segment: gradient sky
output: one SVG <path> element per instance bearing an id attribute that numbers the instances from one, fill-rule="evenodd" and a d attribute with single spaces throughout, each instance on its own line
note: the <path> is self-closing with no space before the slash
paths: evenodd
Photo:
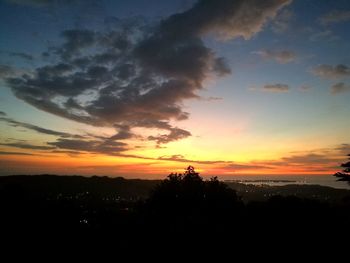
<path id="1" fill-rule="evenodd" d="M 247 174 L 332 174 L 350 151 L 350 2 L 346 0 L 219 0 L 215 1 L 169 0 L 88 1 L 76 0 L 7 0 L 0 3 L 0 174 L 32 174 L 43 173 L 124 176 L 146 178 L 162 177 L 172 171 L 181 171 L 189 164 L 194 165 L 202 174 L 228 176 Z"/>

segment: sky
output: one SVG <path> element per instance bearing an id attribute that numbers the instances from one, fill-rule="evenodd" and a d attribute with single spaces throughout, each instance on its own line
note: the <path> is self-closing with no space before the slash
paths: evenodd
<path id="1" fill-rule="evenodd" d="M 17 174 L 70 174 L 122 176 L 132 178 L 162 178 L 171 172 L 182 171 L 188 165 L 193 165 L 202 175 L 228 177 L 239 175 L 317 175 L 334 173 L 350 152 L 350 33 L 350 2 L 346 0 L 197 0 L 131 0 L 127 1 L 65 0 L 0 0 L 0 175 Z"/>

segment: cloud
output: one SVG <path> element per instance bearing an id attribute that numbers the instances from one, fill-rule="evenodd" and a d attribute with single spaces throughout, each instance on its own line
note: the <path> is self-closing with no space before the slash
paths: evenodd
<path id="1" fill-rule="evenodd" d="M 1 111 L 0 112 L 0 116 L 6 116 L 7 114 L 5 112 Z"/>
<path id="2" fill-rule="evenodd" d="M 181 18 L 176 23 L 171 23 L 171 25 L 178 28 L 180 27 L 189 32 L 197 32 L 200 34 L 213 33 L 223 39 L 230 39 L 239 37 L 243 37 L 245 39 L 250 39 L 252 36 L 261 31 L 265 23 L 276 16 L 278 11 L 283 7 L 291 3 L 289 0 L 267 0 L 263 2 L 256 0 L 245 1 L 243 0 L 234 1 L 226 0 L 213 1 L 207 0 L 197 2 L 194 7 L 184 13 L 180 14 Z M 170 21 L 173 22 L 180 15 L 175 15 L 170 17 Z"/>
<path id="3" fill-rule="evenodd" d="M 14 69 L 10 66 L 6 65 L 0 65 L 0 79 L 3 78 L 9 77 L 10 76 L 14 73 Z"/>
<path id="4" fill-rule="evenodd" d="M 269 169 L 273 169 L 273 168 L 267 165 L 253 164 L 255 163 L 249 164 L 244 164 L 233 163 L 226 165 L 220 168 L 227 169 L 235 171 L 250 170 L 254 170 L 263 169 L 261 170 Z"/>
<path id="5" fill-rule="evenodd" d="M 71 133 L 60 132 L 44 128 L 34 125 L 27 123 L 17 121 L 10 118 L 2 117 L 0 117 L 0 121 L 5 122 L 14 127 L 20 127 L 35 131 L 39 133 L 50 135 L 59 136 L 65 138 L 71 137 L 76 138 L 83 138 L 83 136 L 79 135 L 69 134 Z"/>
<path id="6" fill-rule="evenodd" d="M 340 145 L 335 149 L 341 153 L 341 155 L 347 156 L 346 155 L 350 154 L 350 144 L 345 143 Z"/>
<path id="7" fill-rule="evenodd" d="M 232 72 L 225 59 L 226 58 L 220 57 L 216 59 L 213 66 L 213 70 L 219 75 L 217 76 L 224 76 L 232 73 Z"/>
<path id="8" fill-rule="evenodd" d="M 350 21 L 350 10 L 334 10 L 324 15 L 319 18 L 319 22 L 323 25 L 328 25 L 336 23 L 345 22 Z"/>
<path id="9" fill-rule="evenodd" d="M 108 155 L 118 155 L 120 152 L 128 150 L 126 143 L 119 141 L 131 138 L 135 136 L 130 130 L 130 127 L 123 125 L 115 125 L 117 133 L 110 137 L 96 136 L 89 134 L 85 135 L 80 135 L 56 131 L 44 128 L 27 123 L 17 121 L 10 118 L 0 117 L 0 121 L 5 122 L 14 127 L 20 127 L 38 132 L 39 133 L 50 135 L 57 136 L 57 141 L 53 142 L 48 142 L 49 146 L 34 146 L 21 142 L 1 144 L 2 145 L 26 149 L 41 150 L 51 150 L 57 148 L 61 149 L 74 150 L 72 151 L 62 151 L 56 150 L 50 152 L 74 154 L 81 154 L 81 151 L 95 153 L 100 153 Z"/>
<path id="10" fill-rule="evenodd" d="M 266 22 L 274 18 L 280 9 L 289 4 L 291 0 L 256 0 L 242 1 L 220 0 L 216 1 L 200 0 L 189 10 L 166 17 L 157 24 L 151 24 L 141 19 L 118 19 L 111 28 L 97 32 L 87 29 L 71 29 L 62 32 L 63 44 L 50 48 L 46 53 L 50 56 L 52 63 L 36 68 L 33 74 L 7 78 L 6 82 L 16 97 L 41 110 L 72 120 L 96 126 L 113 127 L 129 127 L 116 135 L 115 139 L 131 138 L 133 128 L 140 127 L 163 130 L 168 133 L 148 137 L 149 140 L 155 141 L 158 145 L 189 137 L 192 133 L 169 124 L 186 119 L 190 116 L 182 107 L 185 100 L 199 97 L 198 92 L 203 89 L 203 82 L 210 77 L 216 76 L 220 77 L 232 73 L 224 57 L 217 57 L 214 51 L 205 45 L 202 37 L 213 36 L 223 40 L 241 37 L 248 40 L 262 30 Z M 57 146 L 79 145 L 77 141 L 63 141 L 58 142 Z M 93 141 L 89 143 L 97 152 L 98 142 Z"/>
<path id="11" fill-rule="evenodd" d="M 348 66 L 341 64 L 339 64 L 335 66 L 325 64 L 321 64 L 313 68 L 311 72 L 315 75 L 325 78 L 330 79 L 335 79 L 342 78 L 350 76 L 350 69 Z"/>
<path id="12" fill-rule="evenodd" d="M 311 42 L 312 41 L 318 41 L 322 40 L 327 41 L 335 41 L 339 39 L 339 36 L 335 35 L 332 30 L 327 29 L 325 30 L 320 30 L 312 33 L 309 38 Z"/>
<path id="13" fill-rule="evenodd" d="M 149 135 L 148 140 L 152 141 L 156 141 L 158 145 L 161 144 L 165 144 L 170 142 L 175 141 L 189 137 L 191 134 L 190 132 L 182 129 L 176 128 L 171 128 L 170 133 L 156 136 L 150 136 Z"/>
<path id="14" fill-rule="evenodd" d="M 304 165 L 311 164 L 322 164 L 330 161 L 331 159 L 325 155 L 321 154 L 309 153 L 310 154 L 298 155 L 294 155 L 286 157 L 283 157 L 281 160 L 289 164 L 300 164 Z"/>
<path id="15" fill-rule="evenodd" d="M 171 161 L 189 163 L 206 164 L 218 164 L 227 163 L 231 163 L 230 161 L 212 160 L 213 161 L 207 160 L 193 160 L 185 158 L 183 155 L 177 154 L 179 155 L 163 156 L 159 157 L 157 160 L 167 161 Z"/>
<path id="16" fill-rule="evenodd" d="M 343 93 L 348 92 L 350 91 L 350 85 L 348 84 L 342 83 L 344 82 L 340 82 L 338 83 L 337 83 L 331 86 L 331 92 L 334 96 L 335 95 Z"/>
<path id="17" fill-rule="evenodd" d="M 31 153 L 19 152 L 12 152 L 4 151 L 0 151 L 0 155 L 35 155 Z"/>
<path id="18" fill-rule="evenodd" d="M 262 89 L 264 92 L 277 93 L 285 93 L 289 92 L 289 86 L 285 84 L 267 84 L 262 87 Z"/>
<path id="19" fill-rule="evenodd" d="M 50 150 L 55 148 L 56 147 L 47 146 L 33 145 L 19 142 L 17 143 L 0 143 L 0 145 L 10 147 L 20 148 L 23 149 L 40 150 Z"/>
<path id="20" fill-rule="evenodd" d="M 281 64 L 285 64 L 293 61 L 296 59 L 296 55 L 293 51 L 283 50 L 278 51 L 270 50 L 259 50 L 261 51 L 256 51 L 252 53 L 259 55 L 263 58 L 268 59 L 272 59 Z"/>
<path id="21" fill-rule="evenodd" d="M 285 9 L 286 10 L 282 10 L 276 17 L 272 24 L 272 30 L 276 33 L 283 33 L 287 31 L 289 29 L 290 23 L 294 16 L 294 14 L 291 10 Z"/>
<path id="22" fill-rule="evenodd" d="M 74 30 L 66 30 L 62 32 L 62 35 L 65 41 L 65 42 L 61 48 L 57 49 L 56 53 L 60 55 L 63 59 L 67 59 L 71 58 L 71 56 L 75 55 L 79 55 L 79 51 L 80 52 L 84 49 L 89 47 L 95 44 L 95 40 L 96 34 L 94 31 L 88 30 L 72 29 Z"/>
<path id="23" fill-rule="evenodd" d="M 113 156 L 114 155 L 118 155 L 122 152 L 128 150 L 127 144 L 122 142 L 111 140 L 88 140 L 68 139 L 60 138 L 54 142 L 48 142 L 48 144 L 61 149 L 65 149 L 77 151 L 81 151 L 95 153 L 99 153 Z"/>
<path id="24" fill-rule="evenodd" d="M 31 61 L 35 58 L 33 56 L 23 52 L 9 52 L 9 55 L 13 57 L 17 57 L 21 58 L 25 60 Z"/>
<path id="25" fill-rule="evenodd" d="M 218 97 L 210 96 L 211 97 L 203 98 L 202 99 L 202 100 L 209 101 L 221 101 L 224 99 L 222 97 Z"/>
<path id="26" fill-rule="evenodd" d="M 323 149 L 317 149 L 309 151 L 295 153 L 291 153 L 291 155 L 285 156 L 278 160 L 266 161 L 260 161 L 255 164 L 269 166 L 275 169 L 283 169 L 284 171 L 288 170 L 291 172 L 320 172 L 329 173 L 329 171 L 336 171 L 340 164 L 344 160 L 344 156 L 348 154 L 350 149 L 348 144 L 344 143 L 346 144 L 336 145 L 334 147 Z"/>

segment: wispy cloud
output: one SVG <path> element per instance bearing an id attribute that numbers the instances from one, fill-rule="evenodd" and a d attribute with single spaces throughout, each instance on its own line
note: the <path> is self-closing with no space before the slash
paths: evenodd
<path id="1" fill-rule="evenodd" d="M 65 138 L 71 137 L 74 138 L 83 138 L 84 136 L 73 134 L 62 132 L 57 131 L 40 127 L 38 126 L 23 122 L 20 122 L 10 118 L 4 117 L 0 117 L 0 122 L 5 122 L 14 127 L 20 127 L 38 132 L 44 134 L 57 136 Z"/>
<path id="2" fill-rule="evenodd" d="M 329 42 L 335 41 L 340 39 L 339 36 L 335 35 L 333 31 L 329 29 L 324 29 L 320 30 L 312 30 L 310 35 L 309 37 L 310 41 L 318 41 L 322 40 L 327 41 L 331 41 Z"/>
<path id="3" fill-rule="evenodd" d="M 285 64 L 291 62 L 295 60 L 297 56 L 296 55 L 293 51 L 285 50 L 262 50 L 258 51 L 254 51 L 253 54 L 256 54 L 261 56 L 262 58 L 267 59 L 271 59 L 281 64 Z"/>
<path id="4" fill-rule="evenodd" d="M 12 147 L 24 149 L 37 150 L 51 150 L 55 148 L 56 147 L 41 145 L 35 145 L 24 143 L 19 142 L 17 143 L 0 143 L 0 145 L 8 147 Z"/>
<path id="5" fill-rule="evenodd" d="M 350 92 L 350 85 L 348 84 L 342 83 L 344 82 L 341 82 L 337 83 L 331 86 L 331 92 L 333 95 L 342 94 L 340 93 Z"/>
<path id="6" fill-rule="evenodd" d="M 18 57 L 28 61 L 32 61 L 34 58 L 33 56 L 23 52 L 8 52 L 9 55 L 13 57 Z"/>
<path id="7" fill-rule="evenodd" d="M 350 21 L 350 10 L 332 10 L 332 11 L 326 14 L 325 14 L 319 18 L 319 22 L 324 25 L 328 25 L 337 23 Z"/>

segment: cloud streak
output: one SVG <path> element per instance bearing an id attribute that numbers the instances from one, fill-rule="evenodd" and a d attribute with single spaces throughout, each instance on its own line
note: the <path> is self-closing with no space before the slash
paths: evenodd
<path id="1" fill-rule="evenodd" d="M 8 147 L 13 147 L 22 149 L 39 150 L 51 150 L 55 148 L 56 147 L 47 146 L 35 145 L 19 142 L 17 143 L 0 143 L 0 145 Z"/>
<path id="2" fill-rule="evenodd" d="M 262 87 L 262 91 L 270 93 L 285 93 L 289 92 L 289 86 L 286 84 L 282 84 L 276 83 L 278 84 L 267 84 Z"/>

